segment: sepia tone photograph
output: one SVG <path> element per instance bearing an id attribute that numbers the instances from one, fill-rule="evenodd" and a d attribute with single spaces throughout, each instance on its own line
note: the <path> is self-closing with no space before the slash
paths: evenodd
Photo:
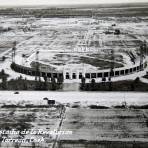
<path id="1" fill-rule="evenodd" d="M 0 148 L 148 148 L 148 44 L 148 0 L 53 0 L 0 0 Z"/>

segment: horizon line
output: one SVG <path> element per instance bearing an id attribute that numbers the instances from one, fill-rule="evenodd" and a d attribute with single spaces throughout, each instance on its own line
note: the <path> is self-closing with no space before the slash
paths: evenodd
<path id="1" fill-rule="evenodd" d="M 8 5 L 0 5 L 0 9 L 2 7 L 55 7 L 60 6 L 58 7 L 66 6 L 64 7 L 73 6 L 87 6 L 91 5 L 89 6 L 98 5 L 96 6 L 103 5 L 119 5 L 134 4 L 132 5 L 136 4 L 134 5 L 139 4 L 148 4 L 148 2 L 122 2 L 116 3 L 118 2 L 115 2 L 111 3 L 83 3 L 79 4 L 81 3 L 73 4 L 46 4 L 48 5 L 44 4 L 26 4 L 22 5 L 24 4 L 20 5 L 15 4 L 17 5 L 10 5 L 12 4 Z"/>

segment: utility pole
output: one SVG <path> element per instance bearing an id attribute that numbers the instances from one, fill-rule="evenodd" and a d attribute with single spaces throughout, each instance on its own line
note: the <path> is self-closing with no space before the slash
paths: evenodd
<path id="1" fill-rule="evenodd" d="M 115 58 L 114 51 L 112 48 L 111 53 L 111 66 L 110 73 L 110 77 L 114 76 L 114 62 Z"/>
<path id="2" fill-rule="evenodd" d="M 35 61 L 35 70 L 36 68 L 35 75 L 35 81 L 39 81 L 38 80 L 40 81 L 40 77 L 39 64 L 39 51 L 37 49 L 36 53 L 35 57 L 36 55 L 35 59 L 36 63 Z"/>
<path id="3" fill-rule="evenodd" d="M 16 50 L 16 42 L 17 41 L 13 42 L 12 53 L 12 63 L 15 63 L 15 58 L 16 52 L 15 54 Z"/>
<path id="4" fill-rule="evenodd" d="M 111 63 L 110 67 L 111 65 L 110 70 L 110 77 L 108 78 L 109 84 L 109 90 L 112 90 L 112 78 L 114 75 L 114 62 L 115 58 L 114 54 L 114 50 L 112 48 L 111 53 Z"/>
<path id="5" fill-rule="evenodd" d="M 22 54 L 22 65 L 24 65 L 26 60 L 26 55 L 24 54 Z"/>
<path id="6" fill-rule="evenodd" d="M 144 51 L 143 53 L 144 48 L 143 43 L 140 47 L 140 71 L 142 69 L 143 59 Z"/>
<path id="7" fill-rule="evenodd" d="M 143 46 L 144 49 L 144 53 L 147 57 L 148 54 L 148 50 L 147 52 L 148 48 L 147 50 L 147 44 L 145 40 L 144 39 Z"/>

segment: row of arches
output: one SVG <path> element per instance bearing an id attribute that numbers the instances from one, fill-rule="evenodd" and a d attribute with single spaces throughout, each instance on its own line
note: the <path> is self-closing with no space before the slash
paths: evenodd
<path id="1" fill-rule="evenodd" d="M 11 66 L 12 69 L 17 72 L 20 73 L 32 76 L 38 76 L 42 77 L 55 78 L 63 77 L 63 73 L 60 73 L 54 72 L 55 73 L 51 72 L 47 72 L 49 73 L 45 72 L 37 71 L 33 68 L 27 67 L 22 66 L 15 63 L 12 63 Z"/>
<path id="2" fill-rule="evenodd" d="M 65 79 L 82 79 L 80 78 L 85 77 L 87 79 L 97 78 L 112 77 L 122 76 L 127 75 L 141 71 L 147 66 L 145 61 L 145 63 L 141 64 L 142 65 L 137 66 L 127 69 L 116 70 L 115 68 L 115 70 L 111 72 L 112 71 L 103 71 L 93 72 L 87 73 L 89 72 L 84 73 L 80 72 L 79 73 L 69 72 L 68 71 L 63 73 L 61 72 L 62 73 L 54 72 L 44 72 L 38 71 L 38 73 L 35 69 L 27 67 L 22 66 L 15 63 L 12 63 L 11 66 L 12 69 L 17 72 L 20 73 L 32 76 L 36 76 L 45 77 L 45 76 L 49 78 L 56 78 L 63 77 Z"/>

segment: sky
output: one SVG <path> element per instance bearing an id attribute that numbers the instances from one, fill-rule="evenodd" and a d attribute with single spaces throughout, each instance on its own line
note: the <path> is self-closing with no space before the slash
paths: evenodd
<path id="1" fill-rule="evenodd" d="M 126 3 L 131 2 L 129 3 L 138 2 L 148 2 L 148 0 L 0 0 L 0 6 L 6 6 L 6 5 L 10 6 L 14 6 L 19 5 L 17 6 L 24 5 L 65 5 L 80 4 L 102 4 L 117 3 Z"/>

